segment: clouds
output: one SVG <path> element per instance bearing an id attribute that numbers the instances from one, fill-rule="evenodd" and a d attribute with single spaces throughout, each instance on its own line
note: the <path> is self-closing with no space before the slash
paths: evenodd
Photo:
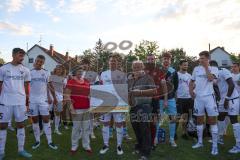
<path id="1" fill-rule="evenodd" d="M 20 11 L 25 5 L 26 4 L 28 3 L 28 0 L 8 0 L 7 3 L 7 11 L 11 13 Z"/>
<path id="2" fill-rule="evenodd" d="M 32 35 L 33 31 L 32 27 L 28 25 L 18 25 L 7 22 L 0 22 L 0 31 L 3 30 L 10 32 L 10 34 L 14 35 L 25 36 Z"/>
<path id="3" fill-rule="evenodd" d="M 70 13 L 86 13 L 93 12 L 95 11 L 97 7 L 96 5 L 96 1 L 94 0 L 72 0 L 68 6 L 67 7 L 67 12 Z"/>

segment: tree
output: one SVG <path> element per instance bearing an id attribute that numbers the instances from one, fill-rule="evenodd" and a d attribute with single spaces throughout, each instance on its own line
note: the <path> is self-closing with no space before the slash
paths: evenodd
<path id="1" fill-rule="evenodd" d="M 106 70 L 108 67 L 108 62 L 107 64 L 108 58 L 108 57 L 113 53 L 105 49 L 105 45 L 103 43 L 101 39 L 99 39 L 96 43 L 95 47 L 94 48 L 94 52 L 96 55 L 97 65 L 97 69 L 98 73 L 100 71 Z"/>
<path id="2" fill-rule="evenodd" d="M 184 59 L 188 61 L 189 65 L 189 72 L 191 73 L 193 69 L 197 64 L 198 66 L 197 57 L 192 56 L 188 56 L 184 50 L 182 49 L 184 48 L 174 48 L 176 49 L 164 50 L 163 50 L 160 56 L 160 61 L 162 57 L 162 54 L 167 52 L 171 53 L 172 57 L 172 61 L 171 63 L 174 68 L 178 70 L 179 68 L 179 64 L 180 60 L 183 60 Z"/>
<path id="3" fill-rule="evenodd" d="M 240 54 L 237 55 L 233 53 L 231 53 L 230 57 L 233 62 L 237 62 L 240 63 Z"/>
<path id="4" fill-rule="evenodd" d="M 5 62 L 3 58 L 0 58 L 0 65 L 6 64 L 5 63 Z"/>
<path id="5" fill-rule="evenodd" d="M 159 56 L 160 52 L 158 49 L 159 49 L 158 43 L 156 41 L 152 41 L 144 40 L 139 43 L 141 44 L 136 45 L 135 50 L 134 48 L 134 53 L 139 59 L 140 60 L 145 60 L 147 55 L 149 54 L 153 54 L 157 56 Z"/>

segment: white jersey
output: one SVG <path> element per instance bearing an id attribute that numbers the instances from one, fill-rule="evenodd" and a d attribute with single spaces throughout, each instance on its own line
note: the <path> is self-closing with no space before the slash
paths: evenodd
<path id="1" fill-rule="evenodd" d="M 101 80 L 103 84 L 126 84 L 127 82 L 127 78 L 125 73 L 121 71 L 117 70 L 114 71 L 109 70 L 102 72 L 102 73 L 100 77 Z"/>
<path id="2" fill-rule="evenodd" d="M 238 84 L 240 81 L 240 73 L 236 74 L 232 73 L 232 78 L 236 88 L 239 94 L 240 94 L 240 85 Z"/>
<path id="3" fill-rule="evenodd" d="M 6 105 L 26 105 L 26 98 L 25 87 L 24 82 L 27 82 L 31 80 L 30 73 L 29 69 L 24 66 L 21 64 L 20 64 L 16 66 L 11 64 L 12 63 L 8 63 L 0 67 L 0 80 L 2 83 L 2 88 L 0 98 L 0 103 Z"/>
<path id="4" fill-rule="evenodd" d="M 200 66 L 195 67 L 192 74 L 192 80 L 196 81 L 195 82 L 195 92 L 196 96 L 205 96 L 209 95 L 214 94 L 213 83 L 213 81 L 209 81 L 207 78 L 206 72 L 203 66 L 199 65 Z M 209 66 L 208 68 L 211 74 L 214 74 L 218 79 L 218 69 L 217 67 L 213 67 Z"/>
<path id="5" fill-rule="evenodd" d="M 88 80 L 90 83 L 92 85 L 99 81 L 99 77 L 97 73 L 98 72 L 90 71 L 84 71 L 82 77 Z"/>
<path id="6" fill-rule="evenodd" d="M 223 68 L 219 70 L 219 76 L 217 81 L 218 87 L 220 92 L 221 100 L 219 104 L 223 104 L 228 91 L 228 85 L 226 81 L 227 79 L 232 78 L 231 72 L 228 70 L 224 68 Z M 239 95 L 236 88 L 234 86 L 234 89 L 232 95 L 231 94 L 230 99 L 233 99 L 239 97 Z"/>
<path id="7" fill-rule="evenodd" d="M 191 80 L 191 75 L 188 73 L 187 72 L 185 73 L 178 72 L 178 85 L 177 94 L 177 98 L 191 98 L 189 91 L 189 84 Z"/>
<path id="8" fill-rule="evenodd" d="M 44 69 L 38 70 L 34 69 L 30 71 L 31 76 L 30 91 L 30 102 L 33 103 L 42 103 L 47 102 L 48 99 L 47 95 L 48 89 L 49 78 L 50 74 L 45 70 Z"/>
<path id="9" fill-rule="evenodd" d="M 63 101 L 63 90 L 67 83 L 67 79 L 64 77 L 55 75 L 51 75 L 50 78 L 49 78 L 52 83 L 53 86 L 55 90 L 55 94 L 58 102 Z"/>

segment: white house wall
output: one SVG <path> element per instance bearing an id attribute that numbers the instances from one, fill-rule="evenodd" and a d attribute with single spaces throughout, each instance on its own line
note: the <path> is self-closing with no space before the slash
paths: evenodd
<path id="1" fill-rule="evenodd" d="M 218 65 L 221 66 L 222 66 L 222 62 L 223 60 L 227 60 L 228 67 L 229 66 L 233 65 L 232 64 L 232 62 L 230 58 L 230 55 L 225 52 L 219 48 L 215 49 L 217 50 L 213 50 L 215 51 L 211 53 L 211 60 L 213 60 L 217 61 Z"/>
<path id="2" fill-rule="evenodd" d="M 30 51 L 29 53 L 28 51 L 28 56 L 26 55 L 25 55 L 24 59 L 23 64 L 30 69 L 34 68 L 33 67 L 33 64 L 36 58 L 39 54 L 44 55 L 46 59 L 45 62 L 45 64 L 43 68 L 49 71 L 51 71 L 55 68 L 58 63 L 54 60 L 49 55 L 42 51 L 39 47 L 36 46 L 30 50 Z M 34 58 L 33 63 L 29 63 L 29 61 L 28 57 L 30 58 Z"/>

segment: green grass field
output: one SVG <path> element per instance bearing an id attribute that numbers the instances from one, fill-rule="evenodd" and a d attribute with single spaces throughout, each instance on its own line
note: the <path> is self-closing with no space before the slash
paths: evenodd
<path id="1" fill-rule="evenodd" d="M 80 146 L 77 154 L 71 157 L 69 153 L 70 147 L 71 129 L 67 130 L 62 129 L 63 135 L 59 136 L 60 135 L 53 134 L 53 138 L 54 142 L 58 145 L 59 149 L 55 151 L 48 148 L 45 136 L 44 134 L 41 138 L 42 142 L 40 147 L 36 150 L 32 150 L 31 146 L 34 142 L 34 138 L 33 133 L 30 133 L 30 128 L 26 128 L 26 141 L 25 146 L 26 150 L 33 154 L 33 157 L 30 159 L 37 160 L 86 160 L 134 160 L 140 158 L 136 155 L 132 155 L 133 147 L 135 142 L 135 138 L 131 128 L 129 125 L 129 131 L 132 138 L 134 139 L 130 141 L 124 140 L 123 145 L 124 155 L 120 156 L 116 155 L 116 136 L 114 133 L 114 138 L 110 139 L 110 150 L 104 155 L 100 155 L 99 151 L 101 148 L 103 143 L 100 129 L 95 129 L 97 139 L 91 141 L 91 146 L 94 153 L 90 156 L 85 153 Z M 220 145 L 219 148 L 220 153 L 218 156 L 214 157 L 210 155 L 211 144 L 207 142 L 206 138 L 204 142 L 205 147 L 198 150 L 193 150 L 191 147 L 194 142 L 194 139 L 189 140 L 185 140 L 178 138 L 177 142 L 178 146 L 177 148 L 173 148 L 168 145 L 170 144 L 159 144 L 156 150 L 152 152 L 150 159 L 153 160 L 216 160 L 240 160 L 240 154 L 232 155 L 228 153 L 228 149 L 230 149 L 235 142 L 232 133 L 232 129 L 229 127 L 228 135 L 225 138 L 225 146 Z M 24 159 L 17 155 L 17 138 L 14 132 L 8 131 L 8 135 L 6 147 L 6 160 L 20 160 Z"/>

